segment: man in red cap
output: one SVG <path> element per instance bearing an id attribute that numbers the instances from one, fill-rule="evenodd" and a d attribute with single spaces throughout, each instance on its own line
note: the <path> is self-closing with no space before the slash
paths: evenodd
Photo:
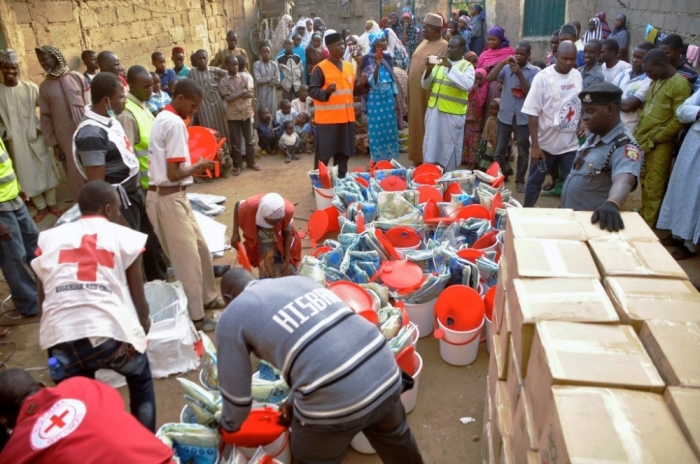
<path id="1" fill-rule="evenodd" d="M 185 78 L 189 78 L 190 68 L 186 66 L 184 62 L 185 58 L 185 52 L 184 48 L 180 47 L 174 47 L 172 50 L 172 54 L 171 58 L 174 64 L 173 70 L 175 73 L 178 81 Z"/>

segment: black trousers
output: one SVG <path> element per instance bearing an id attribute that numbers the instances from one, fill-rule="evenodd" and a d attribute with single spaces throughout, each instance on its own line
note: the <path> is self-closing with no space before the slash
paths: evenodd
<path id="1" fill-rule="evenodd" d="M 251 167 L 257 163 L 255 162 L 254 149 L 255 145 L 253 139 L 253 118 L 249 118 L 245 120 L 231 120 L 227 121 L 228 125 L 229 135 L 231 142 L 233 163 L 235 168 L 241 169 L 243 164 L 243 156 L 241 152 L 241 142 L 245 141 L 245 159 L 247 167 Z"/>

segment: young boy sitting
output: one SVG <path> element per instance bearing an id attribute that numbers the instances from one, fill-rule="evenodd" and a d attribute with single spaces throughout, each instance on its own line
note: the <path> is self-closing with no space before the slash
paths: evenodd
<path id="1" fill-rule="evenodd" d="M 285 121 L 283 127 L 284 127 L 284 131 L 279 140 L 279 150 L 286 156 L 285 163 L 290 163 L 293 159 L 298 160 L 300 159 L 296 152 L 301 146 L 302 141 L 299 136 L 294 130 L 294 123 L 291 121 Z"/>
<path id="2" fill-rule="evenodd" d="M 277 121 L 272 118 L 270 113 L 265 107 L 260 107 L 258 110 L 258 123 L 256 129 L 259 140 L 258 144 L 262 150 L 262 155 L 271 154 L 277 150 L 280 138 L 283 132 L 282 127 Z"/>
<path id="3" fill-rule="evenodd" d="M 294 130 L 301 140 L 302 143 L 301 146 L 303 150 L 308 151 L 309 149 L 309 143 L 308 145 L 310 124 L 309 125 L 310 118 L 307 113 L 300 113 L 298 117 L 295 120 Z"/>
<path id="4" fill-rule="evenodd" d="M 298 93 L 298 98 L 292 100 L 291 104 L 292 108 L 299 114 L 304 113 L 310 114 L 310 109 L 313 105 L 313 99 L 307 95 L 309 95 L 309 88 L 307 84 L 302 84 L 299 89 Z"/>
<path id="5" fill-rule="evenodd" d="M 276 113 L 276 122 L 282 125 L 288 121 L 294 123 L 295 119 L 298 117 L 298 113 L 293 109 L 289 101 L 283 98 L 280 103 L 280 109 Z"/>
<path id="6" fill-rule="evenodd" d="M 160 83 L 160 79 L 156 73 L 152 71 L 151 75 L 153 80 L 153 90 L 151 98 L 145 103 L 149 111 L 155 116 L 163 110 L 167 104 L 171 103 L 171 97 L 166 93 L 161 90 Z"/>

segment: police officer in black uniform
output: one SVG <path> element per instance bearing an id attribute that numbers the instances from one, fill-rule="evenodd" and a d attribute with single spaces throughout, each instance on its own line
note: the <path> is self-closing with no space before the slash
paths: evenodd
<path id="1" fill-rule="evenodd" d="M 571 171 L 564 183 L 561 198 L 561 207 L 582 211 L 594 211 L 591 219 L 592 223 L 600 222 L 600 228 L 615 232 L 624 227 L 620 211 L 630 192 L 636 188 L 643 161 L 643 152 L 620 118 L 620 110 L 622 91 L 615 85 L 608 83 L 599 83 L 588 87 L 579 94 L 582 105 L 582 119 L 588 131 L 588 139 L 579 149 Z"/>

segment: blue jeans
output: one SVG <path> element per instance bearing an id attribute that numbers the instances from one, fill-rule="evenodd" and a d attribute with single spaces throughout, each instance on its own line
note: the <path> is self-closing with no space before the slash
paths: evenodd
<path id="1" fill-rule="evenodd" d="M 547 168 L 546 172 L 540 172 L 537 162 L 530 162 L 530 170 L 529 177 L 527 182 L 524 200 L 524 207 L 534 207 L 539 197 L 542 186 L 548 172 L 552 170 L 552 167 L 555 162 L 559 162 L 559 171 L 564 178 L 570 173 L 577 152 L 573 151 L 561 154 L 555 155 L 543 151 Z"/>
<path id="2" fill-rule="evenodd" d="M 33 274 L 27 267 L 35 256 L 39 231 L 32 219 L 24 203 L 17 211 L 0 211 L 0 220 L 10 229 L 12 241 L 0 241 L 0 268 L 10 289 L 15 307 L 22 316 L 33 316 L 39 313 L 36 285 Z"/>
<path id="3" fill-rule="evenodd" d="M 156 408 L 154 388 L 148 359 L 145 353 L 138 353 L 130 343 L 109 339 L 94 348 L 88 339 L 84 338 L 69 342 L 61 343 L 49 348 L 49 356 L 55 357 L 63 366 L 68 377 L 81 376 L 94 379 L 96 371 L 100 369 L 109 369 L 125 376 L 130 396 L 130 408 L 132 415 L 148 429 L 155 433 L 156 423 Z"/>
<path id="4" fill-rule="evenodd" d="M 502 173 L 506 174 L 508 166 L 506 159 L 507 149 L 511 141 L 511 134 L 515 132 L 515 136 L 518 152 L 516 174 L 516 183 L 525 183 L 525 177 L 527 170 L 529 158 L 530 144 L 530 138 L 528 125 L 516 125 L 516 116 L 513 116 L 513 124 L 506 124 L 499 120 L 497 122 L 497 144 L 494 157 L 495 161 L 499 163 Z"/>

